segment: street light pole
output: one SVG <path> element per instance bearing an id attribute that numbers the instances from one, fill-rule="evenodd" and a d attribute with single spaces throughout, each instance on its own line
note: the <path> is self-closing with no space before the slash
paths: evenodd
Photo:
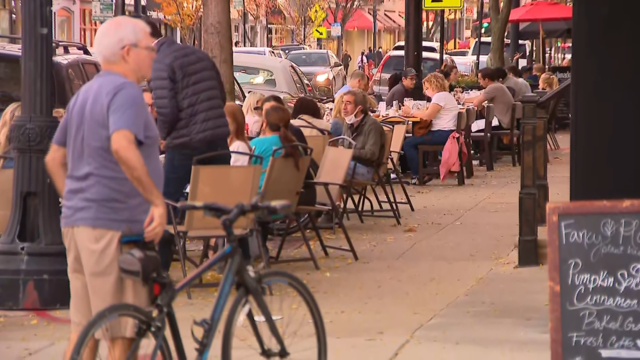
<path id="1" fill-rule="evenodd" d="M 373 0 L 373 31 L 373 43 L 374 61 L 376 68 L 379 64 L 378 65 L 377 47 L 377 34 L 378 30 L 377 11 L 377 0 Z"/>
<path id="2" fill-rule="evenodd" d="M 122 16 L 126 14 L 126 5 L 125 0 L 114 0 L 115 2 L 114 16 Z"/>
<path id="3" fill-rule="evenodd" d="M 246 2 L 247 1 L 243 0 L 243 13 L 242 17 L 243 25 L 243 47 L 246 47 L 247 45 L 247 38 L 246 34 L 247 26 L 247 17 L 246 6 Z"/>
<path id="4" fill-rule="evenodd" d="M 142 5 L 141 0 L 134 0 L 134 14 L 142 16 Z"/>
<path id="5" fill-rule="evenodd" d="M 405 29 L 405 68 L 413 68 L 418 74 L 417 78 L 422 80 L 422 30 L 422 2 L 417 0 L 407 0 L 405 3 L 405 20 L 406 24 Z"/>
<path id="6" fill-rule="evenodd" d="M 519 48 L 519 23 L 512 23 L 510 29 L 510 46 L 509 57 L 512 61 Z M 520 0 L 512 0 L 512 9 L 516 9 L 516 8 L 520 7 Z M 505 66 L 511 65 L 510 61 L 507 65 L 506 63 Z"/>
<path id="7" fill-rule="evenodd" d="M 44 159 L 59 122 L 53 115 L 53 53 L 51 25 L 52 0 L 22 0 L 22 112 L 11 125 L 10 142 L 15 154 L 15 160 L 12 208 L 8 224 L 0 240 L 0 309 L 37 309 L 68 308 L 70 300 L 65 248 L 61 238 L 59 197 L 48 177 L 44 164 Z"/>
<path id="8" fill-rule="evenodd" d="M 481 42 L 482 37 L 483 21 L 484 15 L 483 17 L 484 9 L 484 0 L 479 0 L 479 9 L 477 17 L 478 19 L 478 33 L 477 40 L 476 40 L 478 43 L 476 47 L 477 51 L 476 62 L 476 76 L 477 78 L 480 68 L 480 60 L 482 41 Z"/>

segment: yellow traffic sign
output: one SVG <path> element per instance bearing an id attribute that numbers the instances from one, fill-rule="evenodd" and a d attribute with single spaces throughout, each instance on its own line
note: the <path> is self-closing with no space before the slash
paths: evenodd
<path id="1" fill-rule="evenodd" d="M 456 9 L 462 9 L 464 4 L 464 0 L 423 0 L 423 9 L 428 10 L 435 10 Z"/>
<path id="2" fill-rule="evenodd" d="M 309 14 L 310 18 L 316 23 L 320 23 L 325 19 L 326 15 L 326 13 L 317 2 L 311 10 L 310 8 Z"/>
<path id="3" fill-rule="evenodd" d="M 326 39 L 327 37 L 327 28 L 322 26 L 320 26 L 313 29 L 313 34 L 314 38 L 319 39 Z"/>

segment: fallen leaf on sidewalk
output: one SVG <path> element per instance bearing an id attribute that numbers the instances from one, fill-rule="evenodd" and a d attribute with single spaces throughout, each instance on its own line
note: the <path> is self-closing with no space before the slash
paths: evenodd
<path id="1" fill-rule="evenodd" d="M 394 237 L 388 237 L 387 240 L 387 242 L 393 242 L 394 241 Z"/>
<path id="2" fill-rule="evenodd" d="M 39 320 L 35 319 L 31 321 L 30 324 L 33 325 L 37 324 L 39 322 L 37 321 Z"/>
<path id="3" fill-rule="evenodd" d="M 326 271 L 325 276 L 330 277 L 330 273 L 328 271 L 327 273 Z"/>
<path id="4" fill-rule="evenodd" d="M 418 225 L 411 225 L 407 226 L 404 230 L 404 232 L 409 232 L 409 233 L 413 232 L 417 232 Z"/>

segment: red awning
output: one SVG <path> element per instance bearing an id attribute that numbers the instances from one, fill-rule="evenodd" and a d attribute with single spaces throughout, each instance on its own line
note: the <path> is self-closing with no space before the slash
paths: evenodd
<path id="1" fill-rule="evenodd" d="M 552 1 L 537 1 L 526 4 L 511 11 L 509 21 L 510 23 L 533 22 L 540 22 L 561 21 L 572 20 L 573 8 L 569 6 Z"/>
<path id="2" fill-rule="evenodd" d="M 373 30 L 373 22 L 371 17 L 363 11 L 357 8 L 348 21 L 343 31 L 348 30 Z M 329 10 L 323 26 L 330 28 L 332 23 L 336 22 L 334 19 L 333 12 Z M 337 17 L 338 23 L 342 17 L 340 12 Z M 379 24 L 379 29 L 383 29 L 382 28 Z"/>
<path id="3" fill-rule="evenodd" d="M 377 14 L 378 24 L 378 30 L 386 30 L 384 29 L 390 30 L 394 28 L 395 28 L 399 27 L 395 24 L 380 11 L 379 10 Z M 370 10 L 366 13 L 373 19 L 373 17 L 372 10 Z"/>
<path id="4" fill-rule="evenodd" d="M 384 11 L 384 13 L 385 17 L 389 19 L 394 23 L 402 30 L 405 26 L 405 22 L 403 18 L 401 17 L 399 13 L 388 11 Z"/>

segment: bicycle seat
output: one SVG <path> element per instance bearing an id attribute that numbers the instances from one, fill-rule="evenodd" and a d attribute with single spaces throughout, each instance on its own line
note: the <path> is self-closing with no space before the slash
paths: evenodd
<path id="1" fill-rule="evenodd" d="M 152 243 L 143 243 L 138 246 L 121 255 L 118 260 L 118 263 L 121 274 L 128 277 L 138 279 L 145 283 L 149 283 L 153 275 L 157 274 L 161 272 L 161 264 L 159 256 Z"/>

